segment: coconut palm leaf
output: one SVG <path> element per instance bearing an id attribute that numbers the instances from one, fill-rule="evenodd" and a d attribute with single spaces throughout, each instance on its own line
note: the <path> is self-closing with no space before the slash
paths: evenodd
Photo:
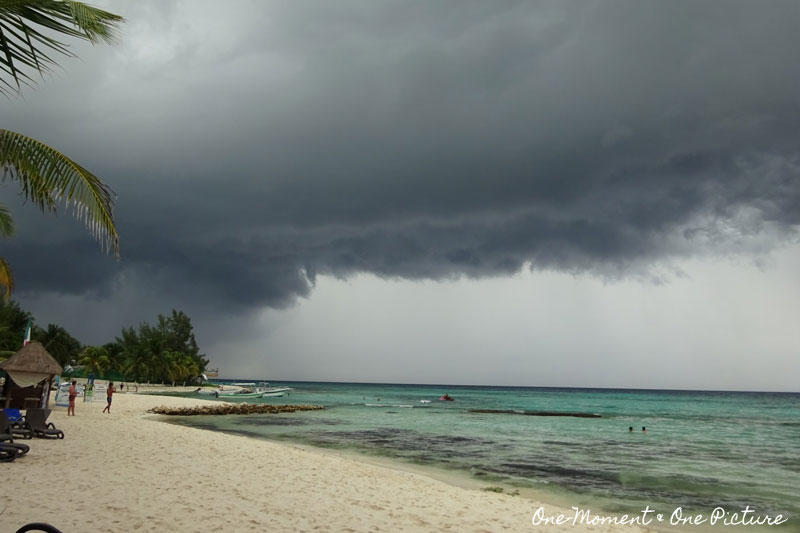
<path id="1" fill-rule="evenodd" d="M 11 236 L 14 231 L 14 222 L 8 210 L 5 206 L 0 205 L 0 236 Z"/>
<path id="2" fill-rule="evenodd" d="M 0 129 L 0 166 L 3 171 L 3 179 L 14 179 L 20 181 L 22 185 L 23 196 L 44 210 L 56 211 L 56 203 L 63 202 L 67 208 L 71 208 L 75 216 L 87 225 L 91 232 L 100 242 L 104 250 L 112 250 L 117 257 L 119 250 L 119 240 L 112 213 L 115 195 L 112 190 L 90 172 L 61 153 L 39 141 L 15 132 Z"/>
<path id="3" fill-rule="evenodd" d="M 22 85 L 35 85 L 34 72 L 42 76 L 58 63 L 47 54 L 75 57 L 66 44 L 54 37 L 59 35 L 86 40 L 93 43 L 115 41 L 117 25 L 124 21 L 120 16 L 72 0 L 0 0 L 0 93 L 7 95 L 18 94 Z M 114 196 L 113 191 L 87 170 L 51 147 L 23 135 L 0 129 L 0 167 L 3 179 L 15 179 L 21 182 L 24 196 L 44 210 L 55 211 L 58 203 L 63 202 L 77 218 L 85 223 L 104 249 L 113 251 L 115 256 L 119 257 L 119 242 L 112 215 Z M 13 278 L 7 264 L 0 258 L 0 289 L 7 300 L 13 287 Z M 13 231 L 13 220 L 6 209 L 0 205 L 0 235 L 10 235 Z"/>
<path id="4" fill-rule="evenodd" d="M 4 301 L 9 300 L 14 287 L 13 274 L 8 264 L 4 259 L 0 258 L 0 291 L 2 291 Z"/>
<path id="5" fill-rule="evenodd" d="M 32 85 L 35 81 L 31 74 L 49 72 L 56 63 L 48 54 L 53 52 L 70 57 L 75 57 L 66 44 L 51 36 L 56 33 L 93 42 L 113 42 L 116 38 L 116 26 L 123 21 L 122 17 L 76 1 L 64 0 L 0 0 L 0 71 L 5 75 L 0 78 L 0 92 L 10 94 L 19 92 L 21 84 Z"/>

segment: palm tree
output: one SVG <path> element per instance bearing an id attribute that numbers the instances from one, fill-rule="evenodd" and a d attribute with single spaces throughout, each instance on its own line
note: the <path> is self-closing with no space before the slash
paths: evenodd
<path id="1" fill-rule="evenodd" d="M 124 21 L 121 17 L 76 1 L 64 0 L 0 0 L 0 92 L 7 96 L 19 94 L 23 85 L 33 86 L 35 81 L 32 75 L 48 73 L 56 63 L 48 54 L 56 53 L 73 57 L 66 44 L 50 36 L 56 33 L 93 42 L 114 42 L 117 25 Z M 0 162 L 3 178 L 21 182 L 23 196 L 44 211 L 56 212 L 56 204 L 62 203 L 73 211 L 74 216 L 86 224 L 93 236 L 99 240 L 104 251 L 111 251 L 119 257 L 119 241 L 113 217 L 114 192 L 86 169 L 56 150 L 39 141 L 16 132 L 0 129 Z M 12 273 L 6 262 L 0 257 L 0 288 L 4 292 L 3 297 L 8 299 L 14 286 Z M 0 235 L 6 236 L 14 232 L 13 220 L 5 206 L 0 206 Z"/>
<path id="2" fill-rule="evenodd" d="M 183 361 L 182 363 L 184 371 L 184 386 L 187 380 L 195 381 L 199 377 L 200 371 L 199 366 L 197 362 L 192 356 L 187 354 L 183 354 Z"/>
<path id="3" fill-rule="evenodd" d="M 133 328 L 123 329 L 121 338 L 117 337 L 116 342 L 119 351 L 118 356 L 122 361 L 122 370 L 124 374 L 132 376 L 137 381 L 142 381 L 150 377 L 150 368 L 149 359 L 145 350 L 140 341 L 138 336 Z"/>
<path id="4" fill-rule="evenodd" d="M 27 323 L 34 318 L 30 313 L 21 309 L 18 303 L 14 301 L 5 301 L 0 298 L 0 351 L 9 351 L 13 354 L 23 347 L 23 337 L 22 332 L 25 330 Z"/>
<path id="5" fill-rule="evenodd" d="M 149 361 L 143 353 L 135 353 L 128 358 L 123 371 L 126 376 L 131 376 L 138 382 L 142 382 L 151 378 L 151 366 Z"/>
<path id="6" fill-rule="evenodd" d="M 182 359 L 183 354 L 179 352 L 165 351 L 160 355 L 163 362 L 163 369 L 165 377 L 171 382 L 174 387 L 175 382 L 180 380 L 185 374 L 185 370 Z"/>
<path id="7" fill-rule="evenodd" d="M 60 365 L 65 366 L 75 359 L 81 351 L 81 343 L 73 337 L 61 326 L 53 324 L 49 324 L 45 330 L 34 326 L 32 337 L 40 342 L 44 347 L 56 360 Z"/>
<path id="8" fill-rule="evenodd" d="M 93 373 L 101 377 L 102 377 L 110 365 L 110 360 L 107 352 L 104 347 L 92 346 L 87 346 L 81 353 L 78 360 L 78 364 L 85 367 L 88 373 Z"/>
<path id="9" fill-rule="evenodd" d="M 6 301 L 10 300 L 11 293 L 13 289 L 13 276 L 10 267 L 4 259 L 0 258 L 0 287 L 3 291 L 2 300 Z M 0 205 L 0 236 L 4 237 L 12 235 L 14 230 L 14 223 L 12 218 L 6 207 Z M 2 135 L 2 130 L 0 130 L 0 135 Z"/>

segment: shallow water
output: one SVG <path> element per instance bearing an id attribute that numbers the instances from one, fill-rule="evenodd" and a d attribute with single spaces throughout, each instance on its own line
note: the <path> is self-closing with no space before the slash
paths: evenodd
<path id="1" fill-rule="evenodd" d="M 276 440 L 360 453 L 443 469 L 492 485 L 551 494 L 554 501 L 610 512 L 639 513 L 646 505 L 668 514 L 679 506 L 688 512 L 710 513 L 717 505 L 734 512 L 748 506 L 759 515 L 791 515 L 791 521 L 771 531 L 799 530 L 800 497 L 800 394 L 618 390 L 307 383 L 272 383 L 296 388 L 289 397 L 258 400 L 269 403 L 307 403 L 324 405 L 327 410 L 279 415 L 173 417 L 173 422 Z M 597 415 L 599 419 L 570 416 L 534 416 L 525 412 Z M 456 399 L 452 403 L 437 400 L 445 391 Z M 506 412 L 470 412 L 477 409 Z"/>

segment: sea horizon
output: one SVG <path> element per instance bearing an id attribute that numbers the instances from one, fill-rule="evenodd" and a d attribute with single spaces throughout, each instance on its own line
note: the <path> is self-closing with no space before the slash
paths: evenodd
<path id="1" fill-rule="evenodd" d="M 250 378 L 211 378 L 206 381 L 212 383 L 227 384 L 261 382 L 288 384 L 294 383 L 301 384 L 323 384 L 393 386 L 394 385 L 428 387 L 494 388 L 525 389 L 560 390 L 610 391 L 649 392 L 724 393 L 763 394 L 777 394 L 800 395 L 800 390 L 795 391 L 781 390 L 770 391 L 766 390 L 704 389 L 660 388 L 643 388 L 583 386 L 551 386 L 529 385 L 503 385 L 481 384 L 429 383 L 403 382 L 336 381 L 316 380 L 294 380 Z"/>

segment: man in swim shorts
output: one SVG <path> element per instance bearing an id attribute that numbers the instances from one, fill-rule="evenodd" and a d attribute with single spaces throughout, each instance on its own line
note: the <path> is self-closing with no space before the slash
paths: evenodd
<path id="1" fill-rule="evenodd" d="M 115 390 L 113 382 L 109 382 L 109 383 L 106 390 L 107 394 L 107 405 L 103 410 L 104 413 L 107 412 L 110 414 L 110 409 L 112 401 L 112 397 Z"/>
<path id="2" fill-rule="evenodd" d="M 68 416 L 75 416 L 75 399 L 77 395 L 76 384 L 76 380 L 73 380 L 69 389 L 69 393 L 68 398 L 69 402 L 68 405 Z"/>

